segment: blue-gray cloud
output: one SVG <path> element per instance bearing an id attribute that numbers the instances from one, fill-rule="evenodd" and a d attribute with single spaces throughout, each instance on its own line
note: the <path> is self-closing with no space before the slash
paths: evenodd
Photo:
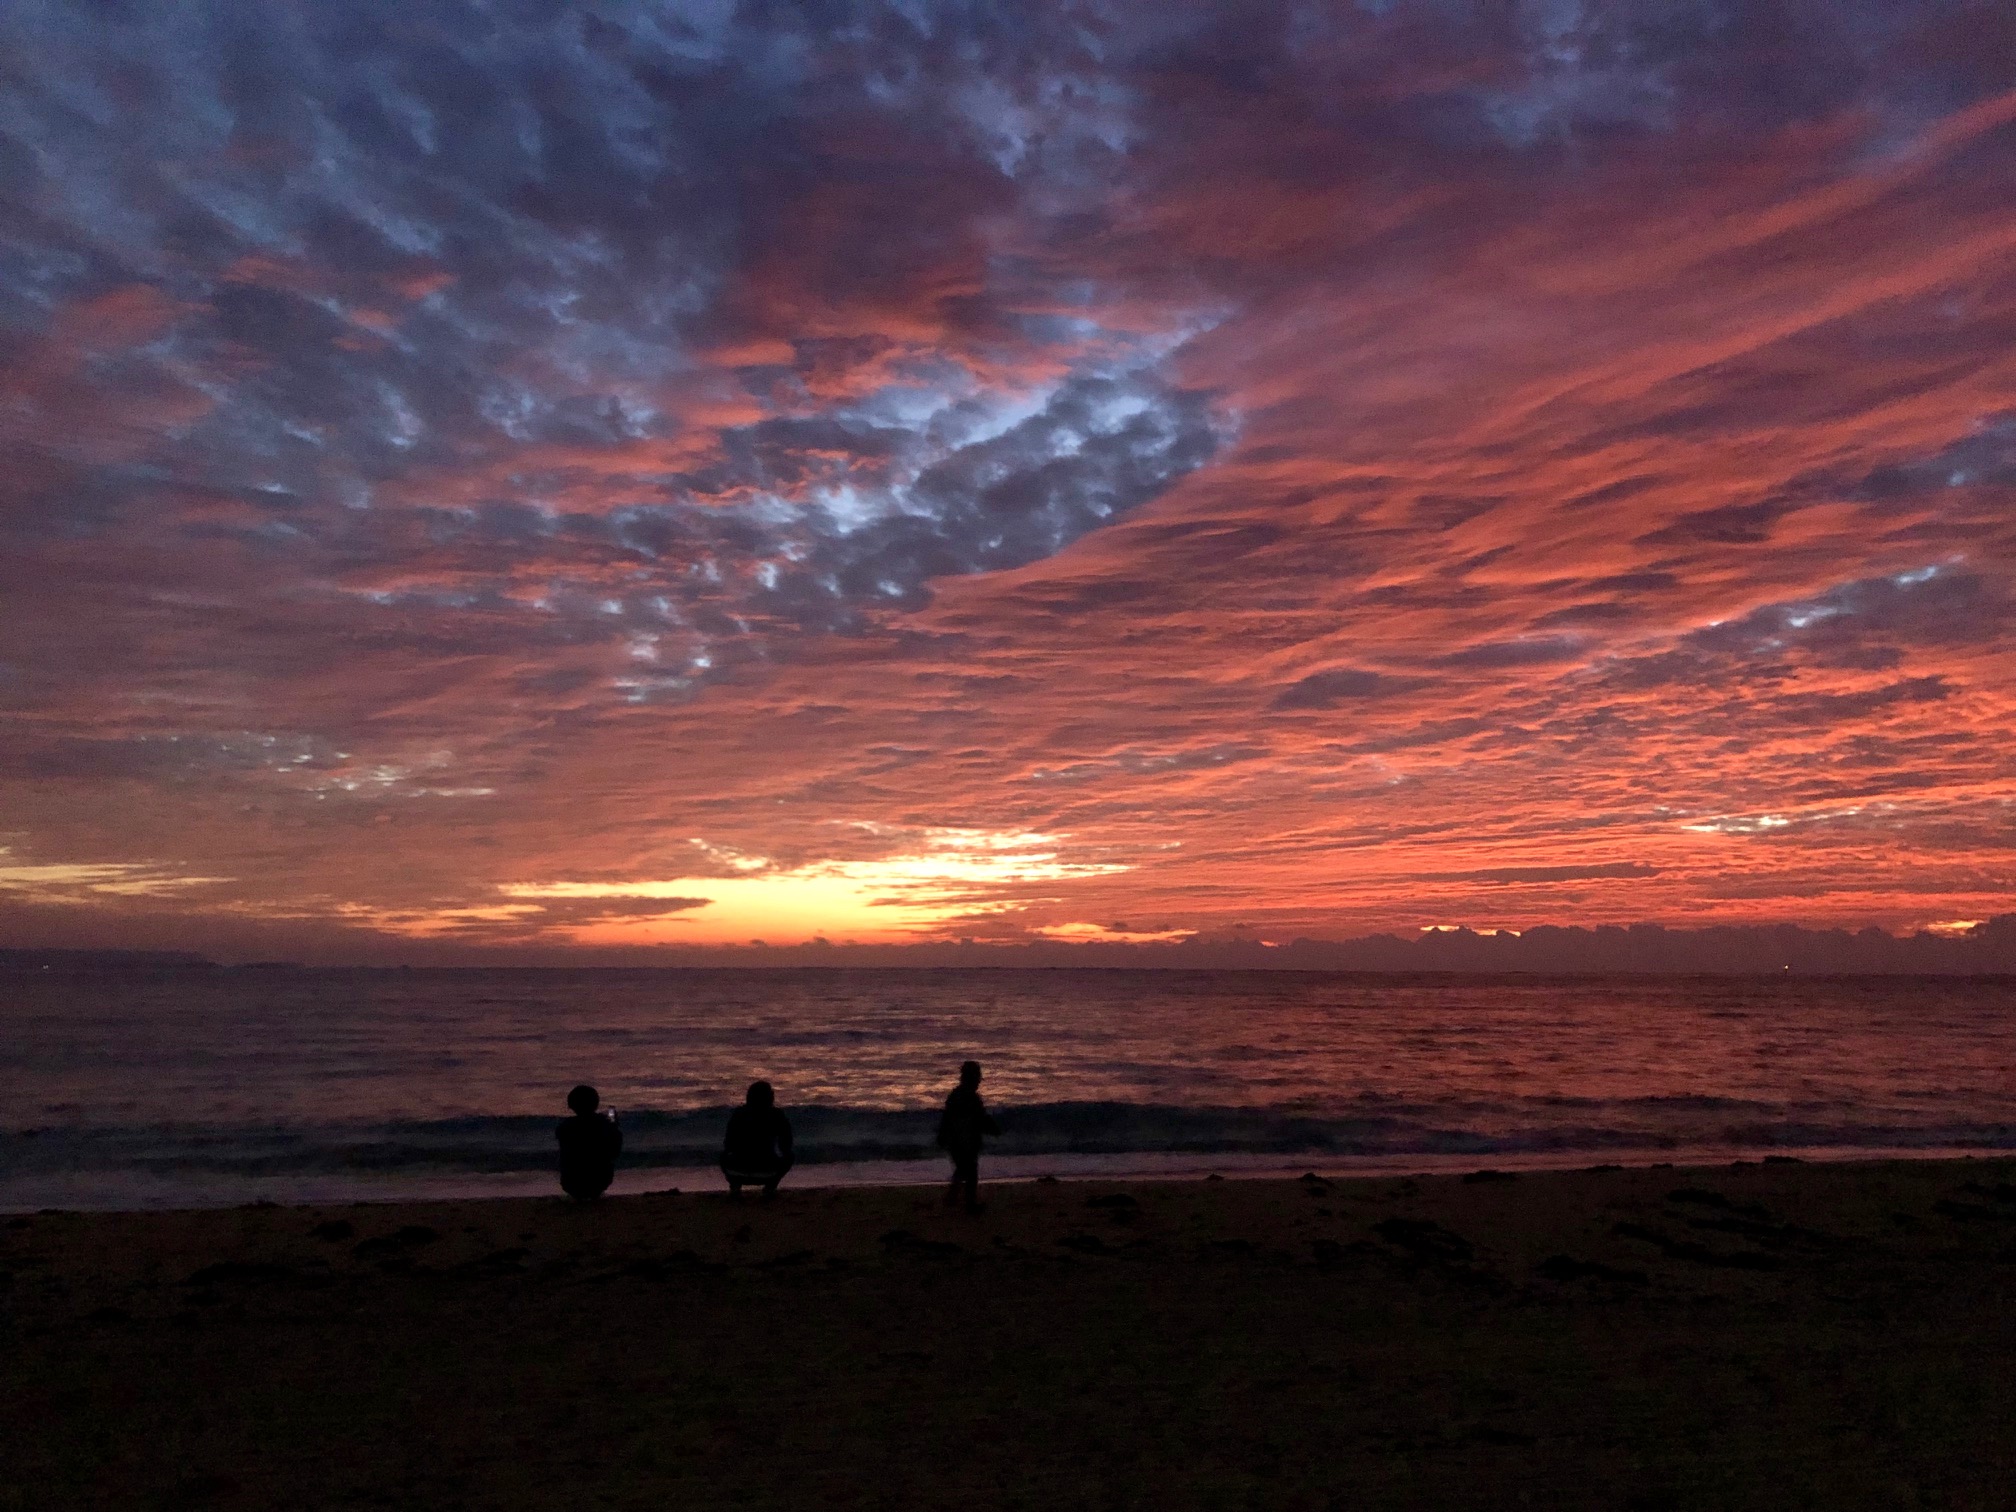
<path id="1" fill-rule="evenodd" d="M 336 9 L 133 4 L 90 13 L 31 2 L 0 17 L 0 328 L 15 371 L 8 452 L 22 460 L 0 506 L 19 573 L 49 541 L 103 534 L 155 555 L 154 581 L 206 573 L 206 540 L 252 558 L 269 624 L 276 586 L 322 604 L 295 633 L 318 640 L 335 603 L 352 604 L 353 642 L 492 649 L 623 640 L 638 656 L 617 689 L 633 700 L 683 688 L 790 635 L 850 630 L 875 611 L 916 607 L 933 578 L 1025 565 L 1134 510 L 1207 460 L 1228 432 L 1203 395 L 1176 388 L 1159 364 L 1197 312 L 1165 305 L 1159 326 L 1107 329 L 1093 281 L 1059 289 L 1027 265 L 1045 219 L 1082 214 L 1126 161 L 1132 91 L 1102 59 L 1102 41 L 1068 16 L 899 5 L 519 7 L 370 3 Z"/>
<path id="2" fill-rule="evenodd" d="M 1991 656 L 2006 655 L 2011 451 L 2002 221 L 2016 12 L 1987 0 L 1259 0 L 1199 5 L 364 0 L 325 6 L 20 1 L 0 10 L 0 603 L 0 773 L 29 790 L 48 857 L 122 845 L 236 856 L 203 872 L 264 879 L 285 863 L 301 896 L 345 857 L 359 895 L 447 898 L 474 876 L 531 875 L 570 845 L 657 865 L 664 835 L 706 829 L 764 854 L 817 855 L 831 814 L 1093 830 L 1135 823 L 1197 856 L 1221 823 L 1269 865 L 1218 870 L 1183 896 L 1284 885 L 1272 861 L 1396 837 L 1464 836 L 1447 878 L 1529 881 L 1485 851 L 1520 824 L 1518 857 L 1626 814 L 1739 825 L 1763 812 L 1996 771 Z M 1082 918 L 1174 918 L 1154 896 L 1101 903 Z M 1644 852 L 1669 900 L 1683 885 L 1653 833 Z"/>

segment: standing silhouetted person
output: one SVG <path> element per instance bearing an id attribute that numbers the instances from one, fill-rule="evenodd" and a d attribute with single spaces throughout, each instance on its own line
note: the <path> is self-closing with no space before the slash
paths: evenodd
<path id="1" fill-rule="evenodd" d="M 728 1182 L 731 1197 L 739 1198 L 743 1185 L 761 1185 L 766 1199 L 775 1196 L 777 1185 L 793 1165 L 793 1133 L 787 1117 L 776 1108 L 773 1087 L 761 1079 L 749 1085 L 744 1104 L 729 1116 L 720 1166 Z"/>
<path id="2" fill-rule="evenodd" d="M 978 1211 L 978 1164 L 985 1136 L 1001 1132 L 986 1110 L 978 1090 L 982 1075 L 980 1063 L 970 1060 L 962 1064 L 958 1086 L 948 1096 L 938 1129 L 937 1141 L 953 1161 L 953 1175 L 946 1199 L 948 1207 L 960 1203 L 962 1190 L 967 1211 Z"/>
<path id="3" fill-rule="evenodd" d="M 580 1201 L 598 1198 L 612 1184 L 616 1159 L 622 1148 L 622 1134 L 613 1112 L 598 1116 L 599 1094 L 592 1086 L 578 1085 L 568 1094 L 567 1104 L 575 1116 L 561 1122 L 555 1130 L 560 1152 L 560 1174 L 563 1191 Z"/>

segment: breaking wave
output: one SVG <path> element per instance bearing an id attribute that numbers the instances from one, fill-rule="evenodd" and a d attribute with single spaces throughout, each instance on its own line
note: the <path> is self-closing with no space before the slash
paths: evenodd
<path id="1" fill-rule="evenodd" d="M 1373 1102 L 1362 1110 L 1316 1113 L 1285 1109 L 1061 1102 L 1000 1109 L 1004 1133 L 990 1148 L 999 1157 L 1165 1154 L 1352 1158 L 1546 1156 L 1561 1160 L 1711 1147 L 1739 1150 L 2004 1150 L 2016 1148 L 2016 1123 L 1874 1120 L 1841 1105 L 1775 1105 L 1734 1099 L 1656 1097 L 1603 1103 L 1582 1099 L 1534 1099 L 1486 1106 Z M 531 1173 L 552 1166 L 554 1119 L 532 1115 L 309 1126 L 68 1128 L 0 1133 L 0 1199 L 17 1178 L 97 1171 L 189 1176 L 262 1177 L 337 1173 L 374 1176 Z M 792 1109 L 800 1164 L 914 1161 L 934 1155 L 932 1113 L 811 1106 Z M 623 1113 L 626 1168 L 693 1168 L 712 1164 L 729 1108 L 676 1111 L 631 1110 Z"/>

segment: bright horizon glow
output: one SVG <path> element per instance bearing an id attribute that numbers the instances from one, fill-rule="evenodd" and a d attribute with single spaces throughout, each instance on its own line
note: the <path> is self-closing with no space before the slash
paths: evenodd
<path id="1" fill-rule="evenodd" d="M 925 832 L 921 851 L 870 860 L 828 861 L 772 870 L 762 858 L 734 857 L 732 863 L 746 874 L 600 882 L 512 883 L 498 889 L 507 897 L 538 905 L 609 900 L 699 900 L 659 915 L 601 918 L 561 925 L 576 943 L 587 945 L 801 943 L 820 938 L 878 944 L 943 933 L 1022 906 L 999 893 L 1124 872 L 1124 864 L 1060 860 L 1058 848 L 1066 836 L 942 829 Z"/>
<path id="2" fill-rule="evenodd" d="M 0 846 L 0 898 L 10 893 L 38 903 L 53 904 L 88 902 L 94 898 L 150 898 L 171 896 L 184 890 L 226 885 L 235 879 L 227 877 L 176 875 L 172 869 L 150 863 L 44 864 L 7 863 L 8 849 Z"/>

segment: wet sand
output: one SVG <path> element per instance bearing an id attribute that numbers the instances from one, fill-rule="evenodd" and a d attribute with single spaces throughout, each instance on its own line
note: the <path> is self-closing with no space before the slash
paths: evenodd
<path id="1" fill-rule="evenodd" d="M 978 1217 L 946 1211 L 920 1188 L 787 1191 L 774 1203 L 669 1193 L 576 1207 L 557 1199 L 159 1214 L 43 1214 L 0 1223 L 0 1509 L 105 1508 L 1555 1508 L 2016 1508 L 2016 1161 L 1831 1165 L 1777 1164 L 1404 1180 L 999 1184 Z"/>

